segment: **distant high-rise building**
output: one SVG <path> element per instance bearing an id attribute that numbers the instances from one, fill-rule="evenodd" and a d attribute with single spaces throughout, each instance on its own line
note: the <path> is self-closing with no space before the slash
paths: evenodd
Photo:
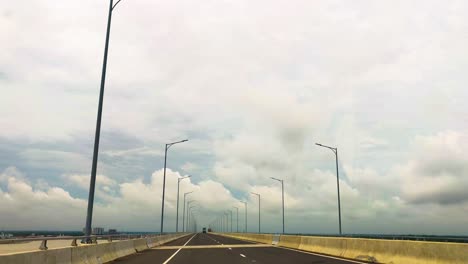
<path id="1" fill-rule="evenodd" d="M 115 229 L 109 229 L 108 232 L 109 235 L 117 234 L 117 230 Z"/>
<path id="2" fill-rule="evenodd" d="M 93 227 L 92 234 L 95 235 L 103 235 L 104 233 L 104 228 L 100 227 L 95 227 L 94 229 Z"/>

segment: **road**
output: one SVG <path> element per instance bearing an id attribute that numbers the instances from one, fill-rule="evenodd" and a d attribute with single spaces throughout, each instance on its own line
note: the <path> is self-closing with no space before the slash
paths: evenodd
<path id="1" fill-rule="evenodd" d="M 252 243 L 211 234 L 206 234 L 198 233 L 198 234 L 187 236 L 168 243 L 163 246 L 151 249 L 122 258 L 116 260 L 110 263 L 117 264 L 144 264 L 149 263 L 180 264 L 184 263 L 197 264 L 215 263 L 230 264 L 238 263 L 241 264 L 253 263 L 258 264 L 288 264 L 292 263 L 303 264 L 339 264 L 362 263 L 361 262 L 345 260 L 299 251 L 276 247 L 269 245 Z"/>

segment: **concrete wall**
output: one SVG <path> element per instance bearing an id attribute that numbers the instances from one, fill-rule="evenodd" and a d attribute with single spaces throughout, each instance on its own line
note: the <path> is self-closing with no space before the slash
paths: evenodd
<path id="1" fill-rule="evenodd" d="M 468 264 L 468 244 L 458 243 L 429 242 L 397 240 L 363 239 L 359 238 L 343 238 L 304 236 L 281 235 L 278 246 L 336 256 L 350 259 L 359 260 L 377 263 L 408 264 Z M 271 244 L 273 240 L 267 241 L 272 235 L 236 233 L 227 233 L 220 235 L 256 242 Z"/>
<path id="2" fill-rule="evenodd" d="M 0 263 L 3 264 L 102 264 L 116 259 L 125 256 L 150 248 L 166 243 L 184 236 L 189 235 L 184 233 L 182 234 L 173 234 L 149 238 L 136 239 L 113 242 L 109 243 L 85 245 L 47 250 L 42 250 L 27 252 L 12 254 L 0 255 Z"/>

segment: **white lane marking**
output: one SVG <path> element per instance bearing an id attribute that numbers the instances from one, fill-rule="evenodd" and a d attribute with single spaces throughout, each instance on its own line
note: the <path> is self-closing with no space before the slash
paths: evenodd
<path id="1" fill-rule="evenodd" d="M 239 255 L 245 258 L 246 256 L 242 254 Z"/>
<path id="2" fill-rule="evenodd" d="M 181 247 L 171 256 L 162 264 L 167 264 L 177 253 L 191 241 L 197 234 L 194 235 Z"/>
<path id="3" fill-rule="evenodd" d="M 232 248 L 229 248 L 229 250 L 232 250 Z"/>
<path id="4" fill-rule="evenodd" d="M 351 260 L 340 258 L 330 256 L 326 255 L 324 255 L 316 253 L 308 252 L 294 249 L 290 248 L 280 247 L 276 247 L 279 248 L 294 251 L 306 254 L 318 256 L 326 258 L 334 259 L 343 261 L 351 263 L 366 264 L 366 262 L 362 262 Z"/>
<path id="5" fill-rule="evenodd" d="M 221 242 L 219 242 L 215 239 L 207 235 L 207 237 L 214 241 L 215 242 L 219 244 Z"/>

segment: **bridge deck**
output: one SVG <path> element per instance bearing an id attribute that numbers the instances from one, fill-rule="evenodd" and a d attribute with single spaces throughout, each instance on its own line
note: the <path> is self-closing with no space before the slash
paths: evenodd
<path id="1" fill-rule="evenodd" d="M 189 263 L 194 264 L 218 263 L 227 264 L 241 263 L 242 264 L 252 263 L 259 264 L 277 264 L 288 263 L 308 264 L 312 263 L 319 264 L 337 264 L 364 263 L 355 261 L 346 260 L 299 251 L 276 247 L 270 245 L 258 244 L 220 236 L 211 234 L 196 234 L 175 240 L 160 247 L 148 250 L 116 260 L 110 263 L 117 264 L 139 264 L 152 263 L 175 264 Z"/>

